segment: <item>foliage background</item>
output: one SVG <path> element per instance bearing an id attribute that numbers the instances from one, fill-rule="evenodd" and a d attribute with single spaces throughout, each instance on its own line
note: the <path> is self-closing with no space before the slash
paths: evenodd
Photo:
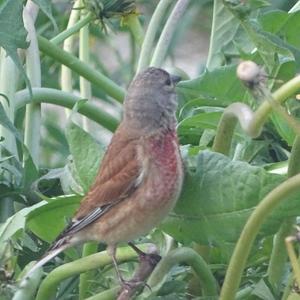
<path id="1" fill-rule="evenodd" d="M 239 101 L 259 111 L 263 100 L 253 96 L 236 77 L 236 65 L 241 60 L 253 60 L 262 65 L 270 76 L 267 84 L 270 91 L 275 91 L 299 72 L 299 11 L 288 13 L 296 1 L 272 1 L 271 6 L 265 1 L 200 1 L 192 0 L 176 28 L 162 66 L 172 72 L 179 72 L 185 80 L 178 85 L 178 134 L 186 167 L 186 178 L 182 194 L 175 209 L 161 226 L 146 237 L 141 238 L 137 243 L 155 242 L 165 259 L 148 281 L 151 291 L 145 289 L 139 297 L 143 299 L 197 299 L 218 298 L 219 288 L 223 283 L 227 268 L 244 226 L 260 201 L 271 191 L 287 180 L 287 168 L 294 176 L 300 167 L 291 164 L 291 148 L 295 140 L 295 133 L 280 115 L 272 113 L 259 136 L 253 140 L 239 127 L 235 130 L 230 152 L 221 154 L 214 151 L 213 140 L 217 132 L 217 126 L 224 111 L 231 103 Z M 60 51 L 57 57 L 49 52 L 50 46 L 39 39 L 41 66 L 41 84 L 36 79 L 37 70 L 31 72 L 30 65 L 39 66 L 34 59 L 25 58 L 27 49 L 26 32 L 22 19 L 23 2 L 0 0 L 0 44 L 15 62 L 17 66 L 8 61 L 5 52 L 1 49 L 0 72 L 0 90 L 2 94 L 0 112 L 1 132 L 0 223 L 1 299 L 33 299 L 38 288 L 37 300 L 53 293 L 46 277 L 38 290 L 42 273 L 35 275 L 29 289 L 18 286 L 23 270 L 30 262 L 41 257 L 50 243 L 64 227 L 93 180 L 105 149 L 122 114 L 121 97 L 114 97 L 101 84 L 93 82 L 89 97 L 80 81 L 80 71 L 73 70 L 71 108 L 77 103 L 71 114 L 64 111 L 66 95 L 62 93 Z M 238 299 L 285 299 L 294 296 L 289 281 L 292 273 L 286 259 L 286 250 L 282 245 L 277 249 L 275 237 L 286 237 L 291 232 L 291 225 L 299 214 L 299 194 L 290 194 L 264 222 L 255 240 L 242 276 L 236 275 L 236 281 L 241 281 L 237 295 Z M 88 42 L 84 47 L 89 53 L 89 61 L 85 63 L 109 78 L 120 87 L 114 91 L 122 95 L 135 73 L 141 47 L 141 38 L 136 31 L 146 30 L 158 1 L 137 1 L 139 26 L 129 23 L 127 16 L 104 19 L 106 33 L 101 22 L 90 22 Z M 72 276 L 63 281 L 59 270 L 53 278 L 60 284 L 55 299 L 85 299 L 94 295 L 103 300 L 108 290 L 113 300 L 118 283 L 111 265 L 107 263 L 87 273 L 87 278 Z M 69 1 L 36 1 L 41 11 L 35 24 L 37 34 L 50 40 L 66 28 L 72 5 Z M 70 250 L 43 268 L 47 273 L 58 268 L 64 262 L 73 262 L 72 268 L 76 269 L 76 263 L 82 255 L 82 247 Z M 31 98 L 29 88 L 33 90 L 33 100 L 37 92 L 36 86 L 56 89 L 55 99 L 50 101 L 49 90 L 41 90 L 41 101 L 57 104 L 55 108 L 49 104 L 32 104 L 25 109 L 24 102 Z M 286 101 L 283 107 L 297 120 L 300 107 L 293 95 L 299 87 L 298 83 L 281 102 Z M 136 265 L 135 257 L 131 254 L 122 266 L 125 276 L 131 276 Z M 171 5 L 159 24 L 154 47 L 171 10 Z M 89 254 L 104 251 L 105 245 L 89 245 Z M 77 35 L 72 50 L 77 57 L 81 45 Z M 79 115 L 86 110 L 86 120 Z M 118 1 L 101 1 L 107 5 Z M 29 120 L 41 120 L 32 125 Z M 81 98 L 88 98 L 89 102 L 85 103 Z M 272 257 L 278 258 L 274 265 Z"/>

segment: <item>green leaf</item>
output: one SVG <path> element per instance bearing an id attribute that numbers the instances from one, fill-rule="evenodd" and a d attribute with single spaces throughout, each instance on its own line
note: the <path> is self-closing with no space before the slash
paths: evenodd
<path id="1" fill-rule="evenodd" d="M 80 184 L 84 191 L 87 192 L 89 188 L 94 181 L 95 176 L 98 172 L 99 166 L 103 156 L 104 152 L 101 146 L 86 132 L 72 121 L 70 121 L 66 129 L 66 136 L 69 144 L 70 152 L 72 156 L 74 165 L 76 173 L 73 177 L 77 179 L 78 178 Z"/>
<path id="2" fill-rule="evenodd" d="M 220 119 L 222 112 L 209 112 L 205 113 L 203 112 L 187 118 L 178 124 L 178 128 L 177 131 L 179 135 L 187 135 L 190 133 L 188 132 L 193 132 L 195 128 L 201 128 L 202 130 L 207 129 L 216 129 Z"/>
<path id="3" fill-rule="evenodd" d="M 21 143 L 23 150 L 23 157 L 24 167 L 23 172 L 24 170 L 24 175 L 22 179 L 24 188 L 26 189 L 30 188 L 31 183 L 35 180 L 36 180 L 38 176 L 38 172 L 36 166 L 35 166 L 32 158 L 27 148 L 23 142 L 23 139 L 21 135 L 10 120 L 6 114 L 6 113 L 1 103 L 0 104 L 0 124 L 6 128 L 13 133 L 16 139 Z"/>
<path id="4" fill-rule="evenodd" d="M 51 1 L 47 0 L 33 0 L 40 8 L 50 20 L 52 23 L 55 31 L 58 31 L 57 25 L 55 20 L 52 14 L 52 10 Z"/>
<path id="5" fill-rule="evenodd" d="M 240 22 L 233 15 L 223 4 L 223 0 L 215 0 L 214 3 L 213 21 L 213 25 L 210 39 L 210 46 L 208 59 L 207 63 L 207 67 L 210 71 L 224 64 L 225 60 L 225 49 L 231 48 L 233 45 L 233 38 L 237 35 L 240 28 Z"/>
<path id="6" fill-rule="evenodd" d="M 274 297 L 272 292 L 266 283 L 262 278 L 256 285 L 255 283 L 254 289 L 251 294 L 252 295 L 258 297 L 258 299 L 267 300 L 275 300 L 275 297 Z"/>
<path id="7" fill-rule="evenodd" d="M 43 201 L 41 206 L 30 212 L 26 219 L 26 224 L 29 229 L 36 235 L 40 238 L 48 242 L 52 242 L 65 227 L 67 222 L 66 218 L 71 218 L 74 214 L 79 205 L 80 201 L 82 197 L 77 195 L 67 195 L 69 196 L 64 196 L 52 198 L 50 202 Z"/>
<path id="8" fill-rule="evenodd" d="M 27 33 L 24 27 L 22 14 L 23 10 L 24 1 L 18 0 L 19 1 L 4 0 L 0 0 L 0 46 L 4 48 L 6 52 L 12 59 L 24 77 L 26 82 L 29 87 L 30 85 L 29 80 L 24 70 L 20 59 L 17 52 L 18 48 L 24 49 L 28 48 L 29 43 L 26 42 Z"/>
<path id="9" fill-rule="evenodd" d="M 259 21 L 264 31 L 270 32 L 270 33 L 278 35 L 283 40 L 289 44 L 299 49 L 300 47 L 300 43 L 298 35 L 300 29 L 300 25 L 299 21 L 300 13 L 299 11 L 295 13 L 289 13 L 282 11 L 271 11 L 264 14 L 259 17 Z"/>
<path id="10" fill-rule="evenodd" d="M 162 227 L 165 231 L 179 241 L 188 242 L 194 241 L 201 244 L 208 244 L 218 245 L 235 243 L 239 237 L 242 229 L 246 221 L 256 206 L 264 197 L 269 192 L 282 182 L 286 178 L 281 175 L 267 173 L 263 168 L 252 166 L 244 162 L 236 161 L 232 161 L 227 157 L 220 154 L 207 151 L 198 154 L 197 164 L 195 172 L 187 174 L 183 190 L 174 212 L 168 218 L 164 223 Z M 274 234 L 279 227 L 283 219 L 287 217 L 297 216 L 300 212 L 300 204 L 297 195 L 277 208 L 272 215 L 266 220 L 260 233 L 263 236 Z"/>
<path id="11" fill-rule="evenodd" d="M 18 234 L 20 234 L 20 236 L 25 228 L 25 226 L 26 216 L 32 211 L 33 211 L 42 205 L 44 204 L 42 203 L 37 203 L 37 204 L 27 208 L 25 208 L 19 211 L 15 214 L 6 220 L 6 222 L 0 225 L 0 257 L 2 256 L 2 252 L 5 248 L 5 244 Z"/>
<path id="12" fill-rule="evenodd" d="M 7 129 L 13 133 L 15 137 L 19 142 L 23 143 L 23 139 L 21 135 L 10 120 L 5 111 L 3 106 L 1 102 L 0 103 L 0 124 Z M 1 94 L 0 96 L 1 98 Z"/>
<path id="13" fill-rule="evenodd" d="M 221 104 L 225 106 L 231 103 L 239 101 L 243 101 L 246 93 L 246 89 L 236 77 L 236 65 L 227 66 L 218 68 L 211 71 L 206 70 L 202 75 L 195 79 L 181 82 L 178 84 L 177 89 L 179 97 L 183 98 L 185 102 L 199 98 L 210 100 L 214 103 L 216 101 Z"/>

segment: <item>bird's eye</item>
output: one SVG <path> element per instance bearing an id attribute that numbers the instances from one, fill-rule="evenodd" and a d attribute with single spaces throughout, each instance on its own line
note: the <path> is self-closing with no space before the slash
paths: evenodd
<path id="1" fill-rule="evenodd" d="M 165 85 L 171 86 L 169 85 L 171 85 L 171 81 L 170 77 L 165 81 Z"/>

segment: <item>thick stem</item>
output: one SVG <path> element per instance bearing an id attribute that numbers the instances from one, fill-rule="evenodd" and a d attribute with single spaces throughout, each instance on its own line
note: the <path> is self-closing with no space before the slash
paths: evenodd
<path id="1" fill-rule="evenodd" d="M 63 91 L 71 93 L 73 92 L 72 77 L 72 73 L 71 69 L 62 64 L 61 69 L 61 87 L 62 91 Z M 78 8 L 81 4 L 80 5 L 80 0 L 77 0 L 74 4 L 69 19 L 68 23 L 66 32 L 67 31 L 74 26 L 74 25 L 77 21 L 79 17 L 79 12 L 80 12 Z M 64 42 L 63 46 L 63 50 L 69 53 L 72 53 L 75 47 L 74 48 L 75 40 L 75 35 L 72 35 L 65 39 Z M 70 109 L 65 109 L 66 118 L 67 117 L 69 117 L 70 113 Z M 56 44 L 55 39 L 55 38 L 50 41 Z"/>
<path id="2" fill-rule="evenodd" d="M 284 275 L 284 271 L 287 258 L 287 254 L 285 244 L 285 238 L 291 233 L 292 227 L 296 220 L 292 219 L 291 220 L 287 220 L 282 223 L 279 229 L 274 238 L 271 256 L 267 272 L 269 281 L 275 290 L 278 290 L 280 287 L 280 282 Z"/>
<path id="3" fill-rule="evenodd" d="M 221 153 L 228 156 L 230 150 L 232 137 L 238 120 L 243 130 L 252 137 L 257 137 L 260 133 L 260 127 L 258 131 L 249 131 L 249 128 L 251 128 L 251 123 L 254 118 L 254 113 L 248 105 L 241 103 L 237 102 L 230 105 L 225 109 L 221 118 L 219 122 L 216 135 L 214 140 L 213 147 L 213 151 Z"/>
<path id="4" fill-rule="evenodd" d="M 297 285 L 298 287 L 300 284 L 300 271 L 299 262 L 296 254 L 294 249 L 293 242 L 296 241 L 298 242 L 296 238 L 292 236 L 290 236 L 285 239 L 285 242 L 288 254 L 290 260 Z"/>
<path id="5" fill-rule="evenodd" d="M 117 100 L 117 101 L 122 102 L 125 95 L 124 90 L 106 76 L 83 63 L 77 58 L 74 56 L 61 49 L 44 38 L 39 36 L 38 39 L 40 50 L 45 54 L 53 58 L 57 61 L 65 65 L 78 74 L 91 82 L 99 87 L 110 96 Z"/>
<path id="6" fill-rule="evenodd" d="M 141 47 L 143 42 L 144 36 L 144 32 L 139 20 L 138 15 L 139 14 L 133 13 L 124 17 L 124 24 L 129 28 L 132 35 L 137 46 Z"/>
<path id="7" fill-rule="evenodd" d="M 189 3 L 189 0 L 178 0 L 174 8 L 165 25 L 158 42 L 153 55 L 152 60 L 150 65 L 156 67 L 161 67 L 165 58 L 168 49 L 172 38 L 177 26 L 180 22 L 180 18 L 181 18 Z"/>
<path id="8" fill-rule="evenodd" d="M 160 261 L 151 275 L 147 282 L 148 285 L 151 289 L 151 291 L 146 290 L 143 294 L 145 298 L 153 292 L 155 293 L 163 284 L 168 273 L 173 266 L 184 263 L 190 265 L 193 269 L 199 278 L 203 291 L 203 296 L 218 296 L 218 286 L 216 281 L 206 262 L 202 258 L 199 254 L 190 248 L 183 247 L 171 251 Z"/>
<path id="9" fill-rule="evenodd" d="M 281 226 L 274 239 L 274 244 L 272 250 L 270 262 L 268 268 L 268 274 L 269 282 L 276 288 L 278 288 L 284 272 L 285 264 L 287 259 L 287 255 L 285 243 L 285 238 L 292 232 L 292 227 L 295 223 L 295 219 L 293 218 L 285 221 Z M 291 177 L 299 173 L 300 173 L 300 137 L 296 135 L 289 160 L 288 169 L 288 177 Z"/>
<path id="10" fill-rule="evenodd" d="M 84 63 L 89 66 L 89 59 L 90 61 L 89 54 L 89 32 L 88 25 L 87 25 L 80 29 L 79 48 L 79 59 Z M 81 97 L 88 100 L 89 101 L 91 101 L 92 95 L 91 87 L 91 83 L 81 76 L 80 77 L 80 93 Z M 88 122 L 87 118 L 83 117 L 83 127 L 87 132 L 88 130 Z M 84 5 L 83 1 L 81 1 L 82 5 Z M 83 16 L 80 17 L 83 18 Z"/>
<path id="11" fill-rule="evenodd" d="M 237 102 L 232 104 L 225 109 L 222 117 L 219 123 L 213 147 L 213 150 L 225 154 L 229 154 L 231 142 L 236 122 L 239 121 L 243 129 L 249 136 L 254 137 L 258 136 L 268 116 L 272 110 L 272 105 L 271 107 L 270 101 L 264 101 L 254 114 L 247 105 Z M 276 102 L 282 103 L 288 99 L 292 95 L 300 89 L 300 76 L 297 76 L 287 82 L 272 94 L 273 101 L 278 101 Z"/>
<path id="12" fill-rule="evenodd" d="M 95 273 L 94 271 L 90 271 L 88 272 L 83 273 L 80 275 L 79 288 L 79 299 L 81 300 L 85 299 L 88 295 L 89 287 L 90 283 L 94 280 Z M 87 243 L 83 246 L 82 257 L 86 257 L 93 254 L 97 252 L 98 247 L 97 243 L 94 243 L 90 242 L 92 243 Z"/>
<path id="13" fill-rule="evenodd" d="M 78 100 L 83 99 L 70 93 L 67 93 L 59 90 L 47 88 L 32 88 L 32 99 L 27 89 L 17 92 L 15 96 L 16 106 L 16 113 L 19 108 L 24 106 L 32 101 L 38 103 L 49 103 L 72 109 Z M 111 131 L 113 131 L 117 128 L 118 124 L 118 120 L 108 114 L 104 112 L 95 105 L 93 104 L 87 103 L 80 107 L 78 111 L 80 113 Z"/>
<path id="14" fill-rule="evenodd" d="M 38 6 L 29 0 L 23 12 L 24 25 L 28 33 L 28 41 L 30 42 L 29 46 L 26 51 L 26 64 L 27 74 L 30 81 L 32 87 L 41 87 L 41 69 L 39 51 L 34 21 L 31 16 L 31 13 L 36 15 L 38 10 Z M 28 148 L 31 155 L 34 163 L 37 168 L 39 165 L 40 135 L 41 121 L 41 107 L 40 103 L 30 103 L 26 108 L 25 122 L 25 126 L 24 130 L 25 134 L 24 139 L 24 143 Z M 31 7 L 30 12 L 28 7 L 29 3 Z"/>
<path id="15" fill-rule="evenodd" d="M 155 37 L 156 34 L 158 30 L 161 25 L 161 22 L 166 10 L 168 7 L 172 2 L 172 0 L 161 0 L 158 4 L 151 18 L 142 46 L 139 58 L 137 69 L 137 73 L 138 73 L 144 70 L 148 65 L 149 64 L 152 51 L 153 44 Z"/>
<path id="16" fill-rule="evenodd" d="M 6 53 L 2 47 L 0 55 L 0 93 L 7 97 L 0 96 L 0 101 L 7 115 L 13 124 L 14 121 L 14 109 L 15 111 L 14 96 L 15 92 L 16 92 L 19 74 L 18 70 L 16 66 L 12 60 Z M 0 126 L 0 136 L 4 137 L 3 145 L 16 157 L 18 157 L 15 138 L 11 132 L 2 126 Z M 8 104 L 7 98 L 10 102 Z M 0 152 L 0 158 L 1 156 L 1 150 Z"/>
<path id="17" fill-rule="evenodd" d="M 63 265 L 58 267 L 51 272 L 47 276 L 41 284 L 37 295 L 36 300 L 40 300 L 51 299 L 55 296 L 56 290 L 59 284 L 65 279 L 93 269 L 100 268 L 112 263 L 111 255 L 108 255 L 106 251 L 102 251 L 104 252 L 94 254 Z M 119 263 L 120 263 L 132 260 L 137 258 L 137 253 L 128 247 L 118 248 L 117 259 Z M 141 245 L 141 249 L 146 249 L 147 245 Z"/>
<path id="18" fill-rule="evenodd" d="M 296 192 L 300 191 L 300 174 L 290 178 L 281 184 L 269 193 L 258 205 L 248 220 L 235 247 L 233 254 L 230 260 L 221 292 L 220 300 L 233 300 L 240 283 L 242 274 L 244 268 L 252 246 L 261 226 L 266 219 L 279 204 L 287 200 L 289 196 Z"/>
<path id="19" fill-rule="evenodd" d="M 79 10 L 77 9 L 73 9 L 79 7 L 78 6 L 77 2 L 81 2 L 80 1 L 76 1 L 73 7 L 69 20 L 67 28 L 65 31 L 63 31 L 49 41 L 56 45 L 57 45 L 68 39 L 76 33 L 80 31 L 80 29 L 84 27 L 88 24 L 96 18 L 90 13 L 86 15 L 86 16 L 82 18 L 76 24 L 77 18 L 78 20 Z"/>
<path id="20" fill-rule="evenodd" d="M 34 297 L 38 288 L 43 274 L 42 273 L 42 269 L 39 269 L 30 276 L 25 279 L 27 280 L 23 280 L 22 284 L 20 284 L 12 299 L 13 300 L 30 300 L 34 299 Z M 26 267 L 24 274 L 30 269 Z"/>

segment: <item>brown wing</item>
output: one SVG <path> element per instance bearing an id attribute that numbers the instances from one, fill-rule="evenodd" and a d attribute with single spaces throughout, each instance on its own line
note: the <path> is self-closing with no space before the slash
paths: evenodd
<path id="1" fill-rule="evenodd" d="M 137 158 L 137 139 L 127 136 L 125 127 L 119 127 L 115 134 L 105 155 L 95 181 L 90 190 L 83 200 L 75 216 L 75 220 L 80 220 L 94 213 L 98 209 L 100 215 L 104 213 L 103 208 L 106 210 L 121 200 L 125 198 L 135 190 L 138 178 L 142 169 Z"/>

